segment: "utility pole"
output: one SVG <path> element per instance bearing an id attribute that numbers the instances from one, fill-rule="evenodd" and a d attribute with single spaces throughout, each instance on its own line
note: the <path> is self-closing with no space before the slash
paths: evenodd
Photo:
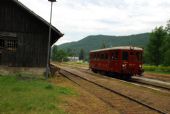
<path id="1" fill-rule="evenodd" d="M 56 2 L 56 0 L 49 0 L 47 1 L 51 2 L 51 6 L 50 15 L 50 22 L 49 31 L 48 44 L 47 57 L 46 70 L 46 79 L 48 79 L 50 72 L 50 60 L 51 46 L 51 32 L 52 24 L 51 26 L 52 18 L 52 14 L 53 2 Z"/>

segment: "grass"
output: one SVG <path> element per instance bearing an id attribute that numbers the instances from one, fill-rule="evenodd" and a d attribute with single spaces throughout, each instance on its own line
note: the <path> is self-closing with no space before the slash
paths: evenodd
<path id="1" fill-rule="evenodd" d="M 148 65 L 144 65 L 144 68 L 145 72 L 157 73 L 162 74 L 170 74 L 170 66 L 164 67 L 166 66 L 154 66 Z"/>
<path id="2" fill-rule="evenodd" d="M 35 78 L 32 78 L 32 76 L 26 76 L 26 77 L 22 74 L 15 74 L 10 75 L 0 76 L 0 113 L 24 114 L 30 113 L 33 114 L 65 114 L 65 113 L 61 108 L 60 110 L 59 105 L 63 102 L 61 98 L 61 96 L 68 96 L 73 95 L 75 94 L 73 90 L 69 88 L 67 88 L 56 86 L 44 80 Z"/>

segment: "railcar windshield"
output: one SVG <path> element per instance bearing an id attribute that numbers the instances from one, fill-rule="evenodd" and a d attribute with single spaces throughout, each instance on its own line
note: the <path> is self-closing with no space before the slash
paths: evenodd
<path id="1" fill-rule="evenodd" d="M 137 61 L 143 62 L 142 61 L 142 53 L 141 52 L 137 52 L 136 55 Z"/>

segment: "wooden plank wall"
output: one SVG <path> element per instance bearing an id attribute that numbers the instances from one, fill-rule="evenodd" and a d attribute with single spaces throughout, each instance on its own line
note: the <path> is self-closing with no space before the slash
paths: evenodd
<path id="1" fill-rule="evenodd" d="M 0 4 L 0 33 L 8 33 L 8 32 L 16 34 L 16 37 L 18 41 L 18 47 L 16 52 L 14 53 L 4 50 L 2 56 L 1 55 L 2 63 L 2 64 L 21 67 L 44 67 L 46 63 L 47 50 L 48 34 L 48 27 L 41 21 L 33 16 L 25 10 L 17 6 L 15 3 L 7 1 L 1 1 Z M 55 35 L 54 32 L 53 35 Z"/>

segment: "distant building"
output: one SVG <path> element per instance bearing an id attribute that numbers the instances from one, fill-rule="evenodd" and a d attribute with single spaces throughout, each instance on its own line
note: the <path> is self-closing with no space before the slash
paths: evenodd
<path id="1" fill-rule="evenodd" d="M 68 60 L 71 61 L 75 62 L 79 61 L 79 57 L 68 57 Z"/>
<path id="2" fill-rule="evenodd" d="M 43 67 L 46 65 L 47 51 L 48 43 L 49 23 L 39 16 L 37 15 L 17 0 L 0 0 L 0 65 L 10 66 L 23 67 Z M 59 38 L 63 36 L 63 34 L 58 30 L 54 27 L 52 25 L 51 41 L 51 45 L 55 43 Z"/>

